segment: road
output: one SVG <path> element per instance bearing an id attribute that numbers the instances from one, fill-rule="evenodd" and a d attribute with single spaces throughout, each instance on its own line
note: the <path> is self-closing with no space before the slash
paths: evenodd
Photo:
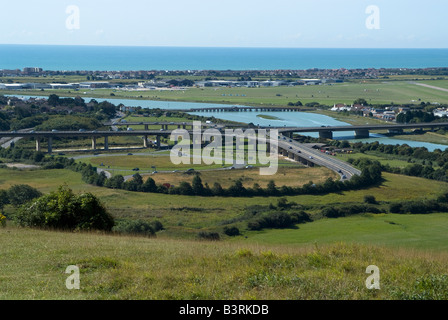
<path id="1" fill-rule="evenodd" d="M 9 148 L 13 142 L 14 144 L 18 141 L 24 137 L 12 137 L 2 136 L 4 137 L 0 138 L 0 146 L 3 148 Z M 31 131 L 33 129 L 29 128 L 28 129 L 18 130 L 19 133 L 26 133 Z"/>
<path id="2" fill-rule="evenodd" d="M 353 167 L 347 163 L 338 159 L 333 156 L 328 155 L 310 147 L 295 141 L 280 134 L 279 147 L 287 150 L 317 165 L 329 168 L 331 170 L 336 172 L 341 178 L 341 180 L 347 180 L 351 179 L 355 175 L 360 175 L 361 171 Z"/>

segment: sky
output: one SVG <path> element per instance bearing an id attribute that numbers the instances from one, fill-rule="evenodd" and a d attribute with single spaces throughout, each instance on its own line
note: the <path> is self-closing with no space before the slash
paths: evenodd
<path id="1" fill-rule="evenodd" d="M 276 47 L 299 48 L 448 48 L 448 1 L 444 0 L 277 0 L 137 0 L 42 0 L 36 1 L 17 0 L 3 2 L 0 6 L 2 17 L 0 21 L 0 44 L 98 45 L 107 46 L 182 46 L 205 47 Z"/>

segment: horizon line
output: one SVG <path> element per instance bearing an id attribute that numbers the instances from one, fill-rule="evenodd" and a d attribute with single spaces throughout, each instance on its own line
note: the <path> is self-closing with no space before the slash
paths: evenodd
<path id="1" fill-rule="evenodd" d="M 439 50 L 448 49 L 448 47 L 317 47 L 286 47 L 280 46 L 276 47 L 262 46 L 193 46 L 171 45 L 115 45 L 93 44 L 32 44 L 22 43 L 18 44 L 10 43 L 0 43 L 1 46 L 47 46 L 86 47 L 120 47 L 127 48 L 131 47 L 140 48 L 191 48 L 198 49 L 202 48 L 207 49 L 333 49 L 357 49 L 355 50 L 364 49 L 389 49 L 387 50 L 394 49 L 399 50 L 403 49 L 422 50 Z"/>

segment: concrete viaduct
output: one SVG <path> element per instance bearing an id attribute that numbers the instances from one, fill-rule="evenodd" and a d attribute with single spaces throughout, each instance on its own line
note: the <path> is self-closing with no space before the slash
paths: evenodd
<path id="1" fill-rule="evenodd" d="M 278 127 L 279 132 L 287 136 L 291 136 L 293 132 L 294 133 L 318 132 L 320 138 L 331 139 L 333 138 L 333 132 L 338 131 L 348 131 L 355 132 L 355 138 L 368 138 L 371 130 L 388 130 L 389 133 L 396 134 L 401 134 L 406 129 L 429 129 L 433 130 L 437 128 L 448 128 L 448 122 L 443 123 L 427 123 L 405 124 L 366 125 L 344 126 L 332 126 L 310 127 Z"/>

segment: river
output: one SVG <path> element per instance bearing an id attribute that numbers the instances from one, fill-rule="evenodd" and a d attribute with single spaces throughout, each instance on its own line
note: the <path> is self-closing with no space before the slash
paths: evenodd
<path id="1" fill-rule="evenodd" d="M 247 123 L 252 123 L 256 125 L 281 127 L 282 126 L 313 127 L 324 125 L 326 126 L 347 125 L 351 125 L 328 116 L 314 113 L 300 112 L 253 112 L 195 112 L 190 114 L 208 117 L 212 116 L 216 118 Z M 222 107 L 222 104 L 202 103 L 167 101 L 121 99 L 110 98 L 106 99 L 86 97 L 82 97 L 88 103 L 92 98 L 100 102 L 107 100 L 116 105 L 122 104 L 126 106 L 139 106 L 143 108 L 183 109 L 214 107 Z M 372 142 L 377 141 L 383 144 L 388 144 L 397 145 L 406 144 L 412 147 L 425 147 L 430 151 L 437 149 L 445 150 L 448 146 L 446 145 L 408 140 L 396 139 L 379 134 L 371 133 L 369 139 L 355 139 L 353 130 L 345 132 L 334 132 L 333 138 L 340 140 L 354 140 L 362 142 Z M 275 117 L 277 119 L 267 119 L 259 117 L 260 113 L 267 116 Z M 26 99 L 37 96 L 16 95 L 18 97 Z M 313 137 L 318 137 L 318 133 L 311 132 L 306 134 Z"/>

